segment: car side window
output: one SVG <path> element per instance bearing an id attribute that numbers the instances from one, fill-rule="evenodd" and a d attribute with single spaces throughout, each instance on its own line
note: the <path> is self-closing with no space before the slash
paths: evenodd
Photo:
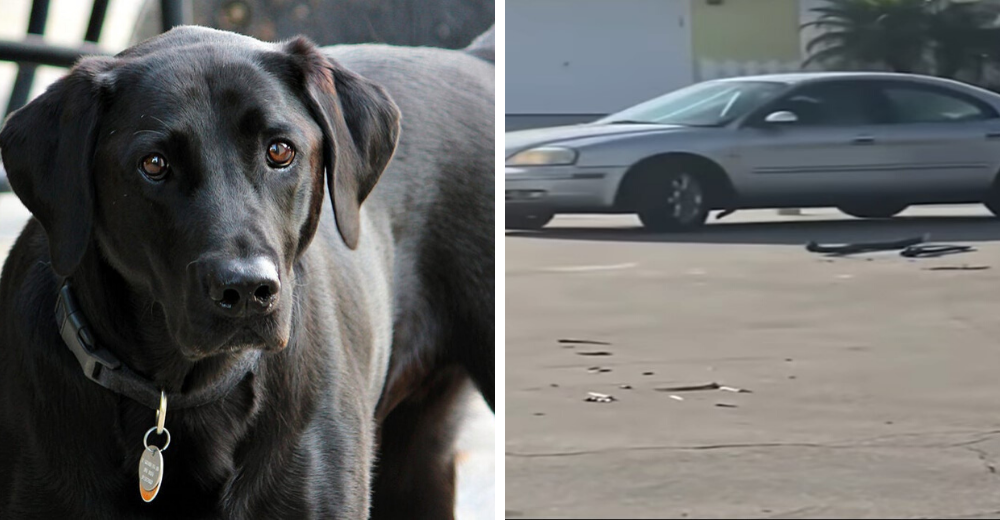
<path id="1" fill-rule="evenodd" d="M 986 120 L 998 117 L 997 111 L 985 104 L 960 94 L 955 94 L 931 87 L 900 85 L 887 85 L 881 89 L 893 113 L 892 122 L 896 124 L 943 123 Z"/>
<path id="2" fill-rule="evenodd" d="M 848 126 L 873 124 L 877 122 L 876 117 L 877 111 L 873 106 L 871 90 L 867 85 L 844 82 L 809 85 L 796 89 L 771 105 L 767 112 L 786 111 L 794 113 L 798 119 L 796 125 L 817 126 Z"/>

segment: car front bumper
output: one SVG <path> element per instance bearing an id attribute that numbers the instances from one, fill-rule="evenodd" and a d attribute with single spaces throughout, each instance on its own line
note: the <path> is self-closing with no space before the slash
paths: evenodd
<path id="1" fill-rule="evenodd" d="M 553 166 L 549 167 L 505 167 L 505 207 L 507 212 L 549 212 L 553 213 L 568 212 L 607 211 L 613 208 L 617 189 L 627 168 L 605 167 Z"/>

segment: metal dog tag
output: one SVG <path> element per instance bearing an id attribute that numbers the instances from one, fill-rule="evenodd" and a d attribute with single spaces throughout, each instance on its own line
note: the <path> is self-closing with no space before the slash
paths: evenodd
<path id="1" fill-rule="evenodd" d="M 163 474 L 163 459 L 160 448 L 153 446 L 147 446 L 142 455 L 139 464 L 139 476 L 140 492 L 143 500 L 148 503 L 152 501 L 158 494 L 162 480 Z"/>

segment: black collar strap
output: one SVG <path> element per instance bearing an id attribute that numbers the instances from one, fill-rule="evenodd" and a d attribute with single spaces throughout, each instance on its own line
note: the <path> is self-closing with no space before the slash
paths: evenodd
<path id="1" fill-rule="evenodd" d="M 61 288 L 55 310 L 56 320 L 63 340 L 77 359 L 86 377 L 107 389 L 127 397 L 152 409 L 158 409 L 161 391 L 155 384 L 132 371 L 111 352 L 97 345 L 84 316 L 77 305 L 68 278 Z M 213 402 L 225 396 L 249 374 L 256 371 L 260 355 L 259 351 L 247 351 L 238 364 L 230 369 L 222 380 L 195 392 L 187 393 L 166 393 L 171 409 L 193 408 Z"/>

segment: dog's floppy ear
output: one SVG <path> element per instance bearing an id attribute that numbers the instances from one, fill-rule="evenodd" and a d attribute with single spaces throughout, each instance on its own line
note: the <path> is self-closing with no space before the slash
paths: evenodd
<path id="1" fill-rule="evenodd" d="M 346 245 L 352 249 L 357 247 L 360 231 L 360 207 L 373 188 L 392 157 L 396 146 L 400 127 L 400 113 L 394 102 L 382 87 L 344 68 L 322 55 L 308 39 L 298 38 L 286 43 L 285 51 L 292 55 L 300 68 L 310 110 L 323 131 L 324 141 L 324 162 L 329 193 L 332 201 L 339 231 Z"/>
<path id="2" fill-rule="evenodd" d="M 73 272 L 85 253 L 91 234 L 94 192 L 91 169 L 100 108 L 100 89 L 97 78 L 100 73 L 110 67 L 110 58 L 85 58 L 69 74 L 52 85 L 42 95 L 11 115 L 0 133 L 0 152 L 10 185 L 22 202 L 40 222 L 47 233 L 53 270 L 61 276 L 67 276 Z"/>

